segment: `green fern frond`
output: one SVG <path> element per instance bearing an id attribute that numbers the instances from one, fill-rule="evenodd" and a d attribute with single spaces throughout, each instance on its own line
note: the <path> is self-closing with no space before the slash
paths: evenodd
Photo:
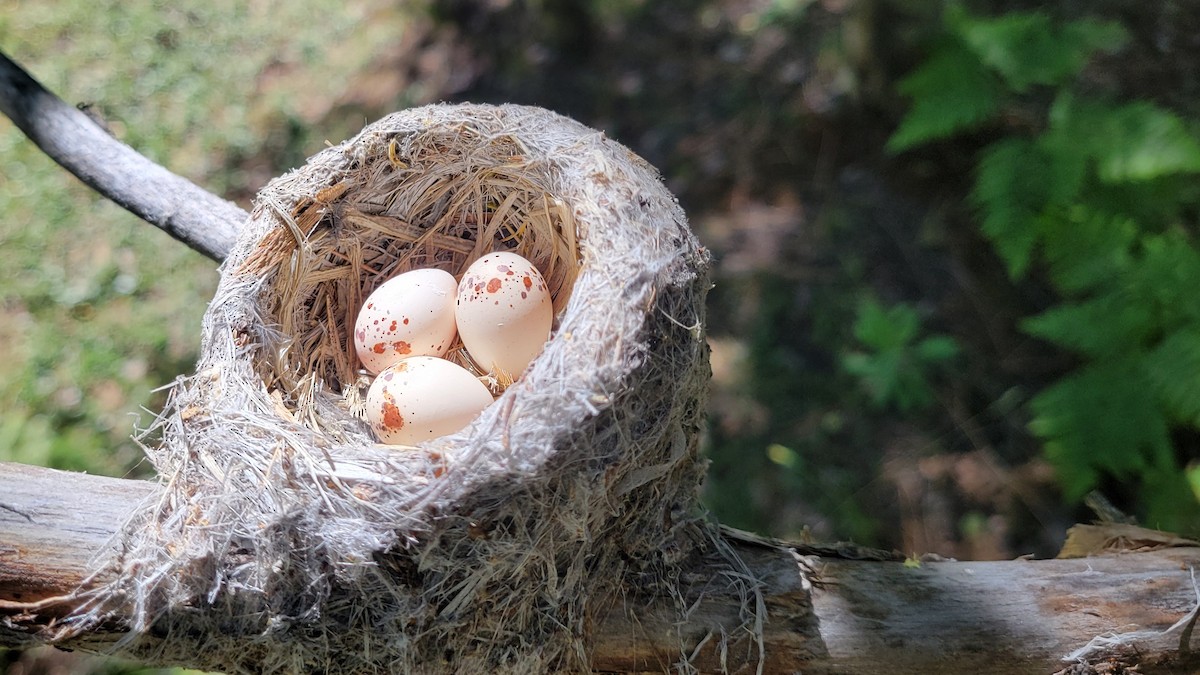
<path id="1" fill-rule="evenodd" d="M 1141 303 L 1154 309 L 1154 326 L 1163 333 L 1189 326 L 1200 326 L 1200 304 L 1197 300 L 1197 291 L 1200 287 L 1200 252 L 1187 236 L 1177 231 L 1170 231 L 1160 234 L 1142 236 L 1139 263 L 1131 269 L 1126 282 L 1127 291 Z"/>
<path id="2" fill-rule="evenodd" d="M 1148 378 L 1171 418 L 1176 422 L 1200 429 L 1200 326 L 1189 329 L 1175 332 L 1167 336 L 1146 358 L 1145 367 Z"/>
<path id="3" fill-rule="evenodd" d="M 983 231 L 993 243 L 1014 278 L 1022 276 L 1030 264 L 1034 247 L 1038 239 L 1038 217 L 1048 202 L 1047 184 L 1050 178 L 1046 164 L 1033 142 L 1018 138 L 1011 138 L 996 142 L 987 148 L 979 161 L 972 200 L 981 212 Z"/>
<path id="4" fill-rule="evenodd" d="M 1173 233 L 1137 236 L 1135 225 L 1122 219 L 1107 219 L 1097 214 L 1095 218 L 1078 221 L 1083 227 L 1045 235 L 1047 256 L 1051 261 L 1051 272 L 1056 278 L 1076 275 L 1093 294 L 1089 299 L 1058 305 L 1023 322 L 1021 327 L 1029 333 L 1082 355 L 1100 359 L 1107 359 L 1152 347 L 1160 335 L 1200 327 L 1200 303 L 1195 301 L 1196 289 L 1200 287 L 1200 253 L 1184 236 Z M 1079 248 L 1070 252 L 1073 243 Z"/>
<path id="5" fill-rule="evenodd" d="M 1074 21 L 1057 28 L 1047 15 L 1041 13 L 1011 12 L 995 18 L 972 17 L 960 12 L 951 18 L 952 28 L 976 55 L 980 62 L 999 73 L 1014 92 L 1023 93 L 1037 85 L 1059 85 L 1076 76 L 1093 54 L 1098 51 L 1115 51 L 1124 45 L 1127 35 L 1119 24 L 1089 20 Z"/>
<path id="6" fill-rule="evenodd" d="M 1057 305 L 1022 322 L 1022 329 L 1029 334 L 1081 355 L 1099 359 L 1121 356 L 1139 348 L 1153 332 L 1154 327 L 1152 307 L 1134 301 L 1123 293 L 1112 292 L 1082 302 Z"/>
<path id="7" fill-rule="evenodd" d="M 1135 102 L 1115 109 L 1102 130 L 1107 139 L 1098 158 L 1098 175 L 1106 182 L 1145 181 L 1169 174 L 1200 172 L 1200 142 L 1185 126 L 1179 117 L 1148 102 Z"/>
<path id="8" fill-rule="evenodd" d="M 1127 216 L 1107 213 L 1092 206 L 1079 203 L 1066 208 L 1053 209 L 1041 220 L 1042 252 L 1050 275 L 1057 287 L 1068 295 L 1105 287 L 1134 264 L 1133 249 L 1140 233 L 1138 224 Z"/>
<path id="9" fill-rule="evenodd" d="M 920 144 L 948 137 L 962 131 L 974 128 L 995 117 L 1001 108 L 1003 89 L 1000 80 L 960 43 L 948 40 L 920 67 L 900 82 L 899 91 L 912 99 L 912 106 L 889 141 L 887 147 L 892 152 L 900 152 Z"/>
<path id="10" fill-rule="evenodd" d="M 1049 113 L 1050 126 L 1045 137 L 1059 148 L 1075 148 L 1095 160 L 1098 178 L 1107 183 L 1144 182 L 1168 175 L 1200 172 L 1200 142 L 1176 114 L 1145 101 L 1116 105 L 1107 102 L 1080 98 L 1064 93 L 1057 98 Z"/>
<path id="11" fill-rule="evenodd" d="M 1171 452 L 1167 420 L 1155 397 L 1146 395 L 1150 385 L 1138 356 L 1121 359 L 1097 362 L 1060 381 L 1034 398 L 1031 404 L 1035 417 L 1030 426 L 1034 433 L 1045 440 L 1047 456 L 1059 469 L 1068 498 L 1075 500 L 1094 487 L 1100 470 L 1118 477 L 1129 477 L 1158 462 Z"/>
<path id="12" fill-rule="evenodd" d="M 1046 455 L 1058 467 L 1068 498 L 1079 499 L 1104 475 L 1138 480 L 1145 492 L 1143 513 L 1171 527 L 1200 522 L 1200 506 L 1176 460 L 1170 431 L 1183 427 L 1200 430 L 1200 246 L 1196 240 L 1195 215 L 1200 208 L 1200 126 L 1150 102 L 1114 103 L 1076 95 L 1077 76 L 1097 52 L 1118 50 L 1128 38 L 1119 24 L 1085 20 L 1058 24 L 1039 12 L 1009 12 L 996 17 L 972 17 L 959 5 L 951 5 L 946 17 L 947 36 L 932 58 L 905 81 L 902 91 L 913 99 L 913 108 L 888 145 L 895 151 L 982 125 L 1013 103 L 1036 116 L 1043 93 L 1055 97 L 1042 119 L 1007 132 L 980 154 L 970 201 L 979 214 L 981 228 L 1015 279 L 1024 276 L 1037 259 L 1060 295 L 1058 304 L 1021 324 L 1026 332 L 1082 356 L 1084 364 L 1033 399 L 1031 430 L 1044 441 Z M 905 346 L 850 356 L 843 365 L 889 399 L 905 378 L 923 374 L 912 362 L 935 363 L 944 345 L 905 338 Z"/>

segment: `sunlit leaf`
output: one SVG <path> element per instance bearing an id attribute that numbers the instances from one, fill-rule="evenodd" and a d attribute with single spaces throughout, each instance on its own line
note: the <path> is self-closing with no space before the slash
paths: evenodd
<path id="1" fill-rule="evenodd" d="M 1146 102 L 1136 102 L 1121 107 L 1106 119 L 1102 128 L 1097 130 L 1103 136 L 1104 142 L 1098 155 L 1098 172 L 1101 179 L 1110 182 L 1150 180 L 1167 174 L 1200 172 L 1200 141 L 1185 127 L 1179 116 Z"/>

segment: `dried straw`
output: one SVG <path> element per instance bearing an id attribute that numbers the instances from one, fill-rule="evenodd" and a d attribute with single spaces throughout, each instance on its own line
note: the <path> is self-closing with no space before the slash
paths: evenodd
<path id="1" fill-rule="evenodd" d="M 168 408 L 147 435 L 147 451 L 166 486 L 161 500 L 140 512 L 123 535 L 118 581 L 103 588 L 73 627 L 93 625 L 121 608 L 137 618 L 122 652 L 146 660 L 249 672 L 536 672 L 587 669 L 592 619 L 623 601 L 624 589 L 658 590 L 671 597 L 681 563 L 692 556 L 724 556 L 695 502 L 704 466 L 697 453 L 708 371 L 703 325 L 708 256 L 689 231 L 684 214 L 651 167 L 620 145 L 575 122 L 534 107 L 458 105 L 425 107 L 391 115 L 269 184 L 260 194 L 206 315 L 198 372 L 174 385 Z M 363 376 L 350 341 L 355 315 L 365 295 L 396 272 L 436 266 L 457 275 L 475 258 L 500 249 L 515 249 L 539 265 L 552 289 L 556 318 L 553 337 L 531 368 L 464 431 L 404 451 L 376 444 L 361 417 Z"/>

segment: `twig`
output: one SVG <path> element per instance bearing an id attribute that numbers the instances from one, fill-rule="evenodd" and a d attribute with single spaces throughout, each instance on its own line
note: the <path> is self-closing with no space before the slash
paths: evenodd
<path id="1" fill-rule="evenodd" d="M 1197 605 L 1193 609 L 1190 616 L 1181 633 L 1179 645 L 1179 653 L 1184 656 L 1189 655 L 1191 651 L 1190 647 L 1191 637 L 1198 618 L 1200 615 L 1200 588 L 1196 587 L 1195 569 L 1193 566 L 1189 566 L 1193 587 L 1196 591 L 1197 595 Z"/>
<path id="2" fill-rule="evenodd" d="M 101 194 L 199 252 L 219 262 L 227 256 L 247 215 L 244 210 L 156 164 L 112 136 L 85 113 L 69 105 L 47 90 L 5 54 L 0 53 L 0 109 L 40 148 L 55 161 Z"/>

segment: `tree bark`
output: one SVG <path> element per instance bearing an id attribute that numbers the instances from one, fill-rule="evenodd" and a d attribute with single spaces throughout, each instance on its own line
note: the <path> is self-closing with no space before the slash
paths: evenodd
<path id="1" fill-rule="evenodd" d="M 1140 632 L 1123 647 L 1096 650 L 1079 656 L 1081 661 L 1139 664 L 1139 673 L 1198 672 L 1200 659 L 1178 648 L 1199 601 L 1191 570 L 1200 564 L 1200 549 L 1186 547 L 1067 560 L 983 562 L 928 562 L 916 567 L 898 562 L 808 556 L 730 531 L 727 542 L 736 548 L 763 586 L 765 606 L 763 673 L 1052 673 L 1072 666 L 1064 657 L 1088 645 L 1096 636 Z M 43 641 L 41 631 L 70 610 L 72 593 L 92 574 L 94 562 L 135 507 L 159 491 L 154 483 L 91 476 L 13 464 L 0 464 L 0 646 L 25 646 Z M 673 599 L 639 596 L 636 589 L 599 619 L 594 632 L 593 668 L 605 672 L 666 672 L 686 653 L 700 672 L 754 672 L 759 664 L 758 645 L 742 631 L 741 598 L 706 589 L 681 626 Z M 66 648 L 105 652 L 125 634 L 120 620 L 103 631 L 59 643 Z M 694 578 L 707 581 L 704 569 L 695 569 Z M 1123 671 L 1087 670 L 1075 665 L 1074 673 Z"/>
<path id="2" fill-rule="evenodd" d="M 67 104 L 47 90 L 18 65 L 0 52 L 0 109 L 45 153 L 96 191 L 201 253 L 219 262 L 228 254 L 247 215 L 240 207 L 205 190 L 149 160 L 111 135 L 84 112 Z"/>

